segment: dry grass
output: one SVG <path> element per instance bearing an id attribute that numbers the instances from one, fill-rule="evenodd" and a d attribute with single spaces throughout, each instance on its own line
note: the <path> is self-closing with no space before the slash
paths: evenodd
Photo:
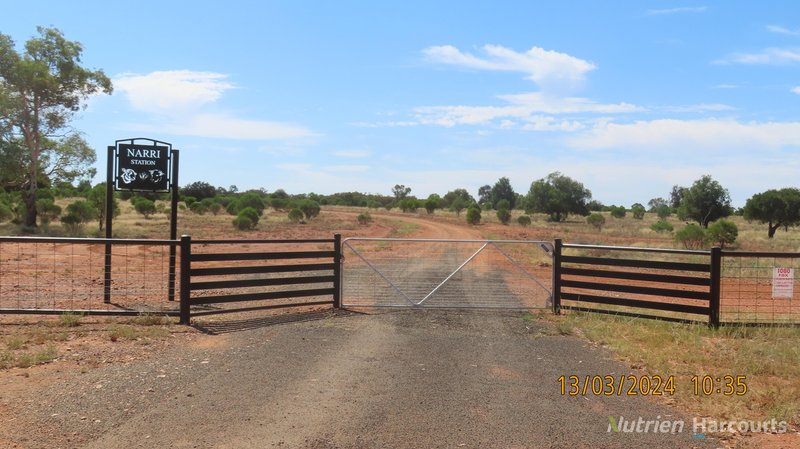
<path id="1" fill-rule="evenodd" d="M 715 331 L 703 325 L 691 325 L 605 315 L 571 313 L 565 316 L 553 318 L 553 333 L 577 335 L 611 350 L 633 369 L 640 369 L 651 375 L 674 376 L 676 392 L 671 398 L 680 406 L 700 416 L 709 416 L 722 419 L 755 419 L 774 418 L 800 426 L 800 364 L 800 328 L 750 327 L 727 326 Z M 692 377 L 705 375 L 720 378 L 727 375 L 746 376 L 747 393 L 742 396 L 714 393 L 710 395 L 695 394 Z"/>

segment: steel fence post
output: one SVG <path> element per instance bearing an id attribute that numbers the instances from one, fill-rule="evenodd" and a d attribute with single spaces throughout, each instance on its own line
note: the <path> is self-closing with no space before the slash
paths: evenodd
<path id="1" fill-rule="evenodd" d="M 562 239 L 554 239 L 553 264 L 553 283 L 552 294 L 553 314 L 560 314 L 561 310 L 561 299 L 560 295 L 561 291 L 561 263 Z"/>
<path id="2" fill-rule="evenodd" d="M 180 324 L 190 325 L 190 280 L 191 258 L 191 237 L 188 235 L 182 235 L 180 241 L 181 252 L 180 253 Z"/>
<path id="3" fill-rule="evenodd" d="M 711 284 L 710 288 L 709 317 L 709 325 L 715 329 L 720 327 L 720 302 L 721 280 L 721 266 L 722 252 L 720 247 L 713 247 L 710 252 L 710 278 Z"/>

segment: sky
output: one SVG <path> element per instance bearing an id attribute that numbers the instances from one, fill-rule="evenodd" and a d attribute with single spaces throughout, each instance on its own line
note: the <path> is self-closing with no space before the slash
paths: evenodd
<path id="1" fill-rule="evenodd" d="M 526 194 L 532 182 L 557 171 L 582 182 L 599 202 L 628 206 L 668 195 L 673 185 L 688 186 L 707 173 L 729 190 L 735 207 L 768 188 L 800 187 L 800 4 L 795 1 L 604 2 L 592 1 L 276 1 L 46 1 L 3 1 L 0 29 L 20 46 L 36 33 L 36 26 L 55 27 L 83 45 L 83 66 L 104 71 L 114 82 L 114 94 L 92 96 L 72 124 L 98 153 L 96 183 L 105 180 L 106 147 L 121 139 L 144 137 L 171 143 L 180 153 L 180 186 L 200 180 L 221 187 L 284 189 L 290 193 L 357 191 L 390 195 L 394 184 L 405 184 L 418 198 L 463 187 L 476 196 L 479 187 L 507 176 L 516 192 Z"/>

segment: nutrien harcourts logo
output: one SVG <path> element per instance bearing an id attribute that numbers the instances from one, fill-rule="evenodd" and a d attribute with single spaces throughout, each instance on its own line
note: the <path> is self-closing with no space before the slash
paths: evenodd
<path id="1" fill-rule="evenodd" d="M 788 423 L 784 421 L 778 421 L 774 418 L 766 421 L 744 420 L 720 420 L 709 418 L 699 418 L 695 417 L 692 421 L 691 431 L 694 438 L 705 438 L 706 434 L 735 433 L 785 433 L 788 429 Z M 608 423 L 607 433 L 651 433 L 655 434 L 662 433 L 670 434 L 683 433 L 686 428 L 686 422 L 682 420 L 672 420 L 662 419 L 660 415 L 655 419 L 647 420 L 640 416 L 635 419 L 631 419 L 623 417 L 608 416 Z"/>

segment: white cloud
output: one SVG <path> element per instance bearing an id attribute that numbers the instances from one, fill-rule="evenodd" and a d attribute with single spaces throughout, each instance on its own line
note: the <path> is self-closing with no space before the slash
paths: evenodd
<path id="1" fill-rule="evenodd" d="M 336 156 L 344 158 L 365 158 L 371 156 L 371 151 L 367 150 L 340 150 L 333 153 Z"/>
<path id="2" fill-rule="evenodd" d="M 796 94 L 800 94 L 800 86 L 798 86 L 793 88 L 792 87 L 791 92 L 792 92 Z"/>
<path id="3" fill-rule="evenodd" d="M 698 104 L 685 106 L 670 106 L 663 109 L 670 112 L 685 113 L 708 112 L 718 112 L 735 110 L 735 108 L 731 106 L 717 103 L 702 103 Z"/>
<path id="4" fill-rule="evenodd" d="M 573 87 L 583 82 L 586 74 L 596 68 L 594 64 L 567 54 L 538 47 L 533 47 L 526 52 L 522 53 L 497 45 L 486 45 L 481 48 L 487 55 L 482 58 L 462 51 L 450 45 L 432 46 L 423 50 L 423 54 L 432 62 L 447 64 L 482 70 L 520 72 L 526 74 L 526 78 L 535 82 L 543 88 L 552 87 Z"/>
<path id="5" fill-rule="evenodd" d="M 420 123 L 413 121 L 384 121 L 382 122 L 354 122 L 350 124 L 353 126 L 368 128 L 382 128 L 403 127 L 407 127 L 418 126 Z"/>
<path id="6" fill-rule="evenodd" d="M 176 135 L 239 140 L 277 140 L 301 138 L 315 136 L 311 131 L 301 126 L 277 122 L 244 119 L 222 114 L 198 114 L 183 120 L 179 120 L 172 123 L 160 123 L 156 125 L 144 124 L 133 124 L 128 127 L 140 131 L 166 133 Z"/>
<path id="7" fill-rule="evenodd" d="M 113 82 L 115 87 L 120 91 L 124 92 L 133 107 L 139 110 L 148 111 L 174 112 L 193 109 L 218 100 L 224 92 L 234 88 L 233 84 L 225 81 L 228 75 L 211 72 L 198 72 L 186 70 L 174 70 L 170 71 L 156 71 L 145 75 L 131 74 L 123 74 L 115 78 Z"/>
<path id="8" fill-rule="evenodd" d="M 766 27 L 767 31 L 774 33 L 779 34 L 794 36 L 800 36 L 800 31 L 796 30 L 791 30 L 781 26 L 773 25 L 769 25 Z"/>
<path id="9" fill-rule="evenodd" d="M 702 120 L 683 120 L 661 119 L 650 121 L 638 121 L 626 124 L 610 123 L 599 124 L 586 133 L 568 139 L 569 144 L 579 148 L 592 148 L 652 150 L 660 150 L 672 152 L 692 152 L 778 149 L 786 147 L 794 147 L 800 144 L 800 122 L 787 122 L 743 123 L 733 120 L 710 119 Z"/>
<path id="10" fill-rule="evenodd" d="M 785 65 L 800 62 L 800 51 L 796 49 L 768 48 L 758 53 L 736 53 L 728 57 L 713 62 L 717 64 L 735 64 L 758 65 Z"/>
<path id="11" fill-rule="evenodd" d="M 699 7 L 680 7 L 664 9 L 651 9 L 647 11 L 647 15 L 667 15 L 683 13 L 701 13 L 707 10 L 707 6 L 701 6 Z"/>
<path id="12" fill-rule="evenodd" d="M 489 124 L 499 119 L 498 126 L 502 128 L 514 128 L 517 123 L 513 120 L 521 122 L 521 129 L 536 131 L 573 131 L 584 127 L 578 122 L 558 119 L 544 115 L 577 114 L 612 114 L 641 112 L 647 109 L 627 103 L 609 104 L 598 103 L 586 98 L 550 96 L 537 92 L 519 94 L 503 95 L 497 97 L 511 104 L 496 106 L 437 106 L 417 107 L 414 111 L 421 124 L 451 127 L 458 125 L 476 125 Z"/>
<path id="13" fill-rule="evenodd" d="M 371 167 L 367 165 L 357 165 L 353 164 L 349 165 L 345 164 L 343 165 L 339 165 L 325 166 L 324 170 L 335 173 L 361 173 L 369 171 Z"/>

